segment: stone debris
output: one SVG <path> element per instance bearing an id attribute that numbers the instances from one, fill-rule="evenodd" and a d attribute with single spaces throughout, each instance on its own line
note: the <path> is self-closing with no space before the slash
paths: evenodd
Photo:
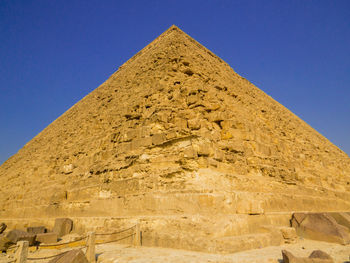
<path id="1" fill-rule="evenodd" d="M 60 237 L 61 237 L 68 234 L 72 231 L 73 227 L 73 222 L 71 219 L 67 218 L 56 218 L 54 227 L 53 228 L 52 232 L 57 234 L 59 238 Z"/>
<path id="2" fill-rule="evenodd" d="M 325 252 L 318 250 L 313 251 L 310 255 L 309 257 L 297 257 L 295 256 L 290 252 L 286 250 L 282 250 L 283 263 L 334 263 L 333 259 Z"/>
<path id="3" fill-rule="evenodd" d="M 294 227 L 280 227 L 280 230 L 284 239 L 286 243 L 296 243 L 298 238 L 296 231 Z"/>
<path id="4" fill-rule="evenodd" d="M 325 252 L 320 250 L 315 250 L 310 254 L 309 258 L 317 258 L 322 259 L 333 260 L 332 257 Z"/>
<path id="5" fill-rule="evenodd" d="M 15 244 L 19 241 L 27 241 L 29 242 L 29 246 L 31 246 L 35 244 L 35 234 L 25 232 L 25 231 L 24 231 L 16 229 L 10 231 L 6 234 L 6 238 L 13 244 Z"/>
<path id="6" fill-rule="evenodd" d="M 71 250 L 64 254 L 56 257 L 53 259 L 48 262 L 50 263 L 88 263 L 88 262 L 82 250 L 80 249 L 73 249 L 75 250 Z"/>
<path id="7" fill-rule="evenodd" d="M 27 230 L 26 228 L 27 233 L 36 234 L 46 233 L 47 231 L 46 227 L 44 226 L 39 226 L 35 227 L 27 227 Z"/>
<path id="8" fill-rule="evenodd" d="M 304 238 L 323 241 L 340 243 L 345 245 L 350 243 L 350 233 L 348 228 L 341 225 L 337 223 L 337 222 L 333 217 L 326 213 L 294 213 L 290 224 L 295 228 L 298 235 Z"/>
<path id="9" fill-rule="evenodd" d="M 58 235 L 55 233 L 38 233 L 40 234 L 36 234 L 36 241 L 40 243 L 47 243 L 45 244 L 56 243 L 58 240 Z"/>

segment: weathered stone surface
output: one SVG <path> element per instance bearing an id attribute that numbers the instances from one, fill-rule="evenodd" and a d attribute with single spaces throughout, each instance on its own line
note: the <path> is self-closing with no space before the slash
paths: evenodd
<path id="1" fill-rule="evenodd" d="M 153 245 L 201 249 L 194 239 L 187 238 L 187 232 L 192 232 L 204 239 L 226 241 L 231 237 L 250 236 L 249 243 L 241 248 L 266 245 L 272 242 L 256 242 L 252 239 L 261 225 L 281 223 L 270 221 L 269 214 L 288 213 L 292 211 L 350 211 L 350 158 L 299 118 L 238 74 L 226 63 L 176 27 L 172 27 L 123 65 L 104 83 L 71 108 L 23 147 L 20 151 L 0 166 L 0 175 L 3 185 L 0 195 L 0 217 L 14 221 L 18 219 L 72 217 L 82 230 L 95 227 L 95 220 L 107 220 L 99 225 L 108 227 L 115 218 L 127 218 L 125 225 L 132 225 L 139 216 L 153 218 L 165 216 L 179 218 L 196 216 L 205 218 L 198 229 L 188 228 L 184 229 L 181 224 L 164 223 L 168 227 L 163 229 L 161 224 L 151 224 L 153 228 L 142 237 Z M 217 224 L 211 220 L 219 215 L 223 222 Z M 173 230 L 170 235 L 159 233 L 169 228 Z M 202 249 L 210 249 L 209 245 L 201 245 Z M 238 245 L 240 239 L 233 238 Z M 233 222 L 229 228 L 226 222 Z"/>
<path id="2" fill-rule="evenodd" d="M 332 257 L 325 252 L 320 250 L 315 250 L 310 254 L 309 258 L 315 258 L 324 259 L 333 260 Z"/>
<path id="3" fill-rule="evenodd" d="M 80 249 L 73 249 L 75 250 L 71 250 L 64 254 L 53 259 L 48 262 L 50 263 L 88 263 L 88 262 L 82 250 Z"/>
<path id="4" fill-rule="evenodd" d="M 295 228 L 291 227 L 280 227 L 280 232 L 281 230 L 282 235 L 285 240 L 286 243 L 295 243 L 298 237 L 296 232 Z"/>
<path id="5" fill-rule="evenodd" d="M 40 234 L 36 234 L 36 241 L 42 243 L 56 243 L 58 239 L 58 235 L 55 233 L 38 233 Z"/>
<path id="6" fill-rule="evenodd" d="M 67 218 L 58 218 L 55 220 L 55 224 L 53 228 L 52 232 L 57 234 L 59 238 L 65 235 L 70 233 L 73 227 L 73 222 L 71 219 Z"/>
<path id="7" fill-rule="evenodd" d="M 6 234 L 6 238 L 10 241 L 15 244 L 19 241 L 28 241 L 30 246 L 34 245 L 35 241 L 35 234 L 27 233 L 27 232 L 15 229 L 10 231 Z"/>
<path id="8" fill-rule="evenodd" d="M 5 223 L 1 223 L 0 226 L 0 234 L 4 232 L 6 230 L 7 226 Z"/>
<path id="9" fill-rule="evenodd" d="M 342 244 L 350 244 L 350 236 L 349 232 L 347 228 L 343 226 L 338 224 L 334 218 L 325 213 L 310 213 L 306 214 L 298 213 L 294 213 L 292 220 L 292 226 L 296 228 L 296 232 L 297 232 L 299 236 L 306 238 L 330 242 L 334 242 Z"/>
<path id="10" fill-rule="evenodd" d="M 334 263 L 333 259 L 326 253 L 322 251 L 318 250 L 317 251 L 313 251 L 309 257 L 308 258 L 304 257 L 297 257 L 295 256 L 290 252 L 286 250 L 282 250 L 282 254 L 283 260 L 284 263 Z"/>
<path id="11" fill-rule="evenodd" d="M 27 227 L 27 233 L 36 234 L 46 233 L 47 231 L 46 227 L 44 226 L 39 226 L 35 227 Z"/>
<path id="12" fill-rule="evenodd" d="M 350 214 L 343 212 L 338 212 L 336 213 L 327 213 L 327 214 L 335 219 L 337 223 L 348 228 L 350 232 Z"/>

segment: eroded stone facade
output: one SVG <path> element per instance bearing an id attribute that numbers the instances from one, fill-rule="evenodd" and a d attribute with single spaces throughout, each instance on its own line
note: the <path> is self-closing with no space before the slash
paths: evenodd
<path id="1" fill-rule="evenodd" d="M 249 215 L 265 215 L 264 220 L 276 212 L 289 214 L 293 211 L 350 211 L 350 160 L 348 156 L 294 114 L 236 73 L 223 61 L 180 30 L 173 26 L 138 53 L 121 67 L 103 84 L 80 101 L 40 133 L 0 167 L 1 188 L 0 193 L 0 218 L 90 217 L 163 217 L 196 215 L 205 218 L 220 214 L 229 221 L 237 222 Z M 221 230 L 221 236 L 234 234 L 239 230 L 230 229 Z M 210 226 L 206 231 L 213 234 Z"/>

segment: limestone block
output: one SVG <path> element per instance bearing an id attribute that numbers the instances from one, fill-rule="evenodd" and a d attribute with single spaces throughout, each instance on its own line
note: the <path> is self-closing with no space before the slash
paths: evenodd
<path id="1" fill-rule="evenodd" d="M 140 128 L 140 133 L 141 137 L 147 137 L 151 135 L 151 127 L 149 126 L 142 126 L 144 127 Z"/>
<path id="2" fill-rule="evenodd" d="M 215 112 L 210 112 L 208 115 L 208 119 L 210 122 L 214 122 L 216 123 L 220 122 L 220 124 L 221 126 L 221 122 L 227 119 L 227 114 L 223 112 L 219 111 L 213 111 Z"/>
<path id="3" fill-rule="evenodd" d="M 328 254 L 325 252 L 321 250 L 315 250 L 309 255 L 309 259 L 310 258 L 325 259 L 332 260 L 332 257 Z"/>
<path id="4" fill-rule="evenodd" d="M 212 157 L 216 160 L 222 162 L 225 157 L 225 156 L 224 152 L 218 149 L 215 149 L 214 152 L 214 157 Z"/>
<path id="5" fill-rule="evenodd" d="M 177 117 L 174 119 L 174 123 L 176 127 L 180 130 L 186 129 L 188 128 L 187 125 L 187 120 L 186 120 L 182 118 Z"/>
<path id="6" fill-rule="evenodd" d="M 187 104 L 189 106 L 198 102 L 199 98 L 198 94 L 193 94 L 195 95 L 191 95 L 186 98 Z"/>
<path id="7" fill-rule="evenodd" d="M 255 143 L 256 151 L 257 152 L 265 156 L 270 156 L 271 154 L 271 150 L 269 146 L 265 144 L 257 142 Z"/>
<path id="8" fill-rule="evenodd" d="M 58 235 L 55 233 L 40 233 L 36 235 L 36 241 L 42 243 L 47 243 L 45 244 L 52 243 L 56 243 L 58 239 Z"/>
<path id="9" fill-rule="evenodd" d="M 204 103 L 203 104 L 206 110 L 206 111 L 210 112 L 211 111 L 215 111 L 219 109 L 220 109 L 220 105 L 219 103 L 204 101 Z"/>
<path id="10" fill-rule="evenodd" d="M 63 172 L 66 174 L 72 173 L 74 168 L 75 168 L 73 164 L 66 164 L 68 165 L 64 165 L 63 168 Z"/>
<path id="11" fill-rule="evenodd" d="M 232 120 L 223 120 L 221 123 L 221 125 L 224 131 L 225 130 L 229 130 L 235 128 L 235 125 L 236 121 Z"/>
<path id="12" fill-rule="evenodd" d="M 88 261 L 83 252 L 81 249 L 73 249 L 75 250 L 71 250 L 64 254 L 56 257 L 53 259 L 48 262 L 50 263 L 88 263 Z"/>
<path id="13" fill-rule="evenodd" d="M 240 154 L 244 153 L 244 146 L 242 142 L 243 141 L 233 141 L 229 140 L 231 141 L 226 141 L 225 143 L 221 142 L 220 145 L 222 149 L 236 154 Z"/>
<path id="14" fill-rule="evenodd" d="M 166 134 L 166 139 L 169 140 L 176 139 L 177 137 L 177 133 L 175 131 L 171 131 Z"/>
<path id="15" fill-rule="evenodd" d="M 24 231 L 19 230 L 15 229 L 10 231 L 6 234 L 6 238 L 11 241 L 11 242 L 15 244 L 16 243 L 19 241 L 28 241 L 30 246 L 34 245 L 35 241 L 35 234 L 31 234 Z"/>
<path id="16" fill-rule="evenodd" d="M 132 129 L 130 130 L 129 130 L 125 133 L 123 137 L 124 141 L 130 141 L 136 138 L 139 138 L 141 136 L 140 131 L 139 129 Z"/>
<path id="17" fill-rule="evenodd" d="M 334 263 L 333 259 L 326 253 L 322 251 L 318 250 L 313 251 L 309 257 L 297 257 L 295 256 L 290 252 L 286 250 L 282 250 L 282 254 L 283 260 L 284 263 Z"/>
<path id="18" fill-rule="evenodd" d="M 327 213 L 327 214 L 335 219 L 337 223 L 348 228 L 350 232 L 350 214 L 348 214 L 343 212 L 339 212 L 337 213 Z"/>
<path id="19" fill-rule="evenodd" d="M 142 138 L 133 140 L 131 143 L 131 149 L 134 150 L 135 150 L 141 147 L 147 147 L 152 145 L 152 141 L 153 141 L 152 137 L 145 137 L 147 138 Z"/>
<path id="20" fill-rule="evenodd" d="M 169 114 L 170 113 L 164 112 L 159 112 L 155 114 L 157 115 L 156 116 L 157 120 L 161 122 L 166 122 L 164 123 L 168 122 Z"/>
<path id="21" fill-rule="evenodd" d="M 233 138 L 233 134 L 232 130 L 234 129 L 223 129 L 221 132 L 221 140 L 228 140 Z"/>
<path id="22" fill-rule="evenodd" d="M 118 149 L 117 147 L 118 153 L 126 153 L 132 150 L 132 143 L 128 142 L 124 143 L 122 143 L 118 144 Z"/>
<path id="23" fill-rule="evenodd" d="M 191 119 L 187 121 L 188 127 L 189 129 L 193 130 L 197 130 L 201 128 L 201 122 L 199 118 L 195 118 Z"/>
<path id="24" fill-rule="evenodd" d="M 280 230 L 283 236 L 283 238 L 288 239 L 295 239 L 297 238 L 297 234 L 295 228 L 291 227 L 280 227 Z"/>
<path id="25" fill-rule="evenodd" d="M 151 137 L 152 139 L 152 144 L 155 145 L 159 145 L 165 142 L 166 141 L 166 137 L 165 134 L 161 133 L 157 133 L 159 134 L 155 134 Z"/>
<path id="26" fill-rule="evenodd" d="M 299 236 L 306 238 L 323 241 L 344 244 L 350 244 L 350 236 L 349 232 L 347 228 L 343 226 L 338 224 L 334 218 L 324 213 L 311 213 L 307 214 L 301 213 L 294 213 L 292 219 L 292 226 L 296 228 L 296 231 Z"/>
<path id="27" fill-rule="evenodd" d="M 210 144 L 205 142 L 201 142 L 197 143 L 193 143 L 193 149 L 197 152 L 198 156 L 211 156 L 213 154 L 213 150 Z"/>
<path id="28" fill-rule="evenodd" d="M 70 233 L 73 227 L 73 222 L 71 219 L 67 218 L 56 218 L 53 230 L 52 232 L 56 233 L 59 236 L 57 237 L 61 237 L 65 235 Z"/>
<path id="29" fill-rule="evenodd" d="M 38 226 L 36 227 L 27 227 L 27 232 L 33 234 L 37 234 L 46 233 L 47 231 L 46 227 L 44 226 Z"/>
<path id="30" fill-rule="evenodd" d="M 183 154 L 185 155 L 182 155 L 186 158 L 196 158 L 197 156 L 197 152 L 192 148 L 194 147 L 188 147 L 184 149 Z"/>

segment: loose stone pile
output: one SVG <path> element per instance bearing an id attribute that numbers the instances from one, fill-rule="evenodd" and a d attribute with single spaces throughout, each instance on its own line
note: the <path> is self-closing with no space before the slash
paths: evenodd
<path id="1" fill-rule="evenodd" d="M 5 223 L 1 223 L 1 226 L 4 226 L 0 232 L 0 252 L 6 252 L 9 247 L 13 245 L 17 244 L 18 241 L 28 241 L 28 246 L 40 245 L 41 243 L 48 244 L 57 243 L 58 239 L 68 234 L 72 231 L 73 225 L 73 221 L 68 218 L 58 218 L 55 220 L 55 224 L 51 232 L 44 226 L 27 227 L 25 231 L 17 229 L 13 229 L 7 232 L 4 232 L 7 226 Z"/>

